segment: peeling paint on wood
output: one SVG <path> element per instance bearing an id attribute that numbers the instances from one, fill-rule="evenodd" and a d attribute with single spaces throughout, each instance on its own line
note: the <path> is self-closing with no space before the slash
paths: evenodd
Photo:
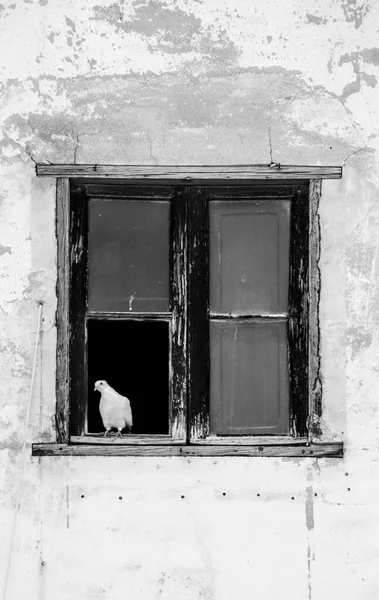
<path id="1" fill-rule="evenodd" d="M 342 177 L 342 166 L 306 166 L 302 167 L 285 165 L 278 165 L 273 168 L 269 165 L 201 166 L 147 166 L 81 165 L 50 165 L 39 164 L 37 171 L 38 176 L 69 177 L 101 177 L 131 179 L 172 179 L 191 180 L 204 179 L 208 180 L 215 179 L 259 179 L 300 179 L 319 178 L 338 179 Z"/>
<path id="2" fill-rule="evenodd" d="M 204 446 L 199 445 L 145 446 L 142 453 L 147 457 L 152 456 L 193 456 L 206 457 L 213 456 L 218 457 L 245 456 L 265 457 L 269 456 L 276 457 L 314 457 L 321 456 L 338 458 L 343 456 L 343 446 L 340 442 L 332 444 L 321 444 L 306 446 L 282 446 L 278 445 L 268 446 L 225 446 L 221 447 L 208 445 Z M 141 456 L 141 447 L 129 445 L 89 445 L 33 444 L 33 456 L 51 456 L 55 455 L 78 456 Z"/>
<path id="3" fill-rule="evenodd" d="M 68 301 L 70 280 L 69 273 L 69 240 L 70 202 L 69 179 L 57 179 L 56 214 L 56 234 L 58 242 L 57 271 L 57 297 L 58 301 L 56 318 L 57 328 L 57 372 L 56 377 L 57 401 L 55 418 L 58 443 L 67 443 L 69 438 L 68 426 L 70 417 L 69 404 L 69 365 L 68 361 L 69 351 Z"/>
<path id="4" fill-rule="evenodd" d="M 321 277 L 319 264 L 320 258 L 321 236 L 319 210 L 319 206 L 321 194 L 321 183 L 313 180 L 310 184 L 310 198 L 309 229 L 310 233 L 309 254 L 309 262 L 310 268 L 309 279 L 310 283 L 309 310 L 309 329 L 310 333 L 309 342 L 309 391 L 310 413 L 311 418 L 310 429 L 312 435 L 319 435 L 322 433 L 317 426 L 317 421 L 314 417 L 321 417 L 322 413 L 322 386 L 320 362 L 320 332 L 319 311 L 321 284 Z"/>
<path id="5" fill-rule="evenodd" d="M 290 412 L 291 435 L 303 437 L 307 436 L 308 400 L 308 347 L 309 325 L 309 283 L 308 279 L 309 269 L 309 197 L 307 188 L 300 188 L 295 191 L 291 204 L 291 230 L 290 257 L 289 302 L 288 342 L 291 397 Z"/>
<path id="6" fill-rule="evenodd" d="M 171 257 L 171 295 L 172 317 L 171 364 L 171 391 L 172 397 L 171 420 L 171 435 L 176 439 L 186 439 L 187 435 L 186 425 L 187 413 L 187 328 L 186 324 L 187 314 L 187 279 L 186 275 L 188 267 L 187 260 L 187 205 L 185 188 L 177 187 L 172 201 L 171 216 L 171 234 L 172 238 Z"/>

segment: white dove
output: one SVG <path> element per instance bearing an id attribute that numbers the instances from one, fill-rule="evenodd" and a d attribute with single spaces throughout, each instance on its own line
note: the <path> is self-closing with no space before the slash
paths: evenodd
<path id="1" fill-rule="evenodd" d="M 105 437 L 112 428 L 118 429 L 116 437 L 122 437 L 121 431 L 127 426 L 130 432 L 133 424 L 131 407 L 129 399 L 121 395 L 117 392 L 104 380 L 99 380 L 95 382 L 94 390 L 100 392 L 101 396 L 99 408 L 105 430 L 104 435 Z"/>

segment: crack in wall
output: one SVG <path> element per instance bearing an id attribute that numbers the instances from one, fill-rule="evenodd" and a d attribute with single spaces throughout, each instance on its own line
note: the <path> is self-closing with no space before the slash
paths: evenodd
<path id="1" fill-rule="evenodd" d="M 270 164 L 273 164 L 273 158 L 272 145 L 271 128 L 271 122 L 268 128 L 269 140 L 269 146 L 270 160 Z"/>
<path id="2" fill-rule="evenodd" d="M 71 124 L 71 129 L 72 135 L 74 138 L 76 142 L 73 152 L 73 164 L 77 164 L 77 155 L 80 145 L 80 140 L 79 133 L 77 129 L 74 132 L 74 129 L 72 125 Z"/>
<path id="3" fill-rule="evenodd" d="M 366 151 L 368 149 L 364 147 L 356 150 L 347 156 L 342 165 L 342 167 L 344 167 L 349 159 L 356 154 L 362 151 Z"/>
<path id="4" fill-rule="evenodd" d="M 149 154 L 157 166 L 159 164 L 157 159 L 153 153 L 152 142 L 152 141 L 150 133 L 150 129 L 149 131 L 148 129 L 146 134 L 148 139 L 149 147 Z"/>
<path id="5" fill-rule="evenodd" d="M 35 171 L 37 175 L 37 163 L 29 149 L 27 143 L 24 147 L 21 143 L 7 135 L 7 139 L 17 145 L 30 159 L 33 162 L 35 166 Z"/>

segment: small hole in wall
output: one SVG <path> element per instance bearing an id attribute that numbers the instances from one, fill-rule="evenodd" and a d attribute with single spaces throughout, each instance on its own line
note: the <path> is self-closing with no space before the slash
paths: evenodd
<path id="1" fill-rule="evenodd" d="M 345 476 L 348 476 L 348 472 L 345 472 Z"/>
<path id="2" fill-rule="evenodd" d="M 292 496 L 291 499 L 292 500 L 296 499 Z"/>
<path id="3" fill-rule="evenodd" d="M 82 494 L 81 497 L 82 498 L 86 497 Z"/>
<path id="4" fill-rule="evenodd" d="M 260 497 L 260 495 L 261 494 L 257 493 L 257 497 Z"/>
<path id="5" fill-rule="evenodd" d="M 124 498 L 121 496 L 119 496 L 119 500 L 122 500 Z"/>
<path id="6" fill-rule="evenodd" d="M 347 491 L 350 491 L 351 489 L 352 488 L 347 488 Z"/>
<path id="7" fill-rule="evenodd" d="M 226 496 L 226 492 L 223 492 L 222 495 L 225 496 Z"/>
<path id="8" fill-rule="evenodd" d="M 314 493 L 314 495 L 316 498 L 318 494 L 316 493 Z"/>
<path id="9" fill-rule="evenodd" d="M 183 495 L 181 495 L 181 499 L 184 499 L 186 497 Z"/>

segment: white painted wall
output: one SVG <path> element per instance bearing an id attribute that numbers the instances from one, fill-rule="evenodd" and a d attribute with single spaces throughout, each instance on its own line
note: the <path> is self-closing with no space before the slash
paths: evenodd
<path id="1" fill-rule="evenodd" d="M 220 600 L 262 598 L 371 600 L 378 597 L 378 475 L 379 296 L 378 292 L 379 208 L 378 126 L 379 4 L 376 0 L 287 0 L 223 0 L 111 1 L 4 0 L 0 7 L 1 164 L 0 169 L 0 476 L 1 480 L 0 567 L 4 590 L 21 459 L 38 301 L 44 300 L 42 345 L 38 360 L 28 441 L 54 441 L 56 266 L 54 181 L 36 179 L 34 162 L 145 164 L 215 164 L 260 163 L 309 164 L 344 165 L 343 180 L 324 182 L 321 204 L 321 344 L 325 430 L 345 440 L 345 459 L 197 458 L 30 458 L 28 445 L 22 494 L 8 580 L 7 600 L 27 597 L 31 600 L 206 599 Z"/>

